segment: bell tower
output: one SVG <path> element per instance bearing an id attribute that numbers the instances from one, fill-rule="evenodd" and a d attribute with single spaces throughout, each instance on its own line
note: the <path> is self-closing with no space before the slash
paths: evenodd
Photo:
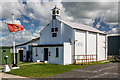
<path id="1" fill-rule="evenodd" d="M 60 9 L 56 7 L 56 4 L 55 6 L 52 10 L 52 19 L 56 19 L 57 16 L 60 16 Z"/>

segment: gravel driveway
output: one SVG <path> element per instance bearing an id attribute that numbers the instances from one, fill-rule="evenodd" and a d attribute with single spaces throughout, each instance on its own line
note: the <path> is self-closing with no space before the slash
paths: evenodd
<path id="1" fill-rule="evenodd" d="M 64 73 L 50 77 L 51 78 L 118 78 L 118 63 L 109 63 L 107 64 L 93 65 L 88 65 L 90 66 L 83 67 L 79 69 L 75 69 L 69 72 Z"/>

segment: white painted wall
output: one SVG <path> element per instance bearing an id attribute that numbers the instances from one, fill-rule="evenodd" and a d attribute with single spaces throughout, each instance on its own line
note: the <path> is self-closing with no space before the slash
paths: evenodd
<path id="1" fill-rule="evenodd" d="M 73 40 L 73 29 L 67 25 L 63 23 L 58 20 L 56 20 L 56 24 L 57 26 L 56 27 L 58 27 L 58 32 L 54 32 L 56 33 L 57 33 L 57 37 L 52 37 L 52 34 L 53 32 L 51 32 L 52 24 L 52 20 L 49 24 L 49 26 L 46 26 L 40 33 L 40 44 L 63 44 L 65 42 L 69 42 L 69 40 L 70 38 L 72 42 Z M 55 20 L 53 20 L 53 24 L 55 24 Z M 55 29 L 55 25 L 53 25 L 53 26 Z"/>
<path id="2" fill-rule="evenodd" d="M 43 56 L 41 54 L 41 49 L 38 48 L 40 47 L 34 47 L 32 51 L 33 52 L 32 57 L 33 62 L 37 62 L 38 59 L 39 61 L 41 57 L 39 56 Z M 36 56 L 36 49 L 38 53 L 38 56 Z"/>
<path id="3" fill-rule="evenodd" d="M 48 62 L 50 63 L 59 64 L 63 64 L 63 47 L 49 47 L 48 50 L 49 48 L 50 56 L 48 56 Z M 59 50 L 58 57 L 56 57 L 56 48 L 60 49 Z"/>
<path id="4" fill-rule="evenodd" d="M 64 65 L 71 64 L 72 64 L 72 49 L 71 51 L 72 48 L 70 44 L 71 43 L 64 43 Z"/>
<path id="5" fill-rule="evenodd" d="M 39 48 L 40 58 L 41 61 L 44 61 L 44 48 L 42 47 L 37 47 Z"/>
<path id="6" fill-rule="evenodd" d="M 108 45 L 107 47 L 108 43 L 108 39 L 106 34 L 105 36 L 105 47 L 106 47 L 105 51 L 106 57 L 105 55 L 105 60 L 107 60 L 108 50 Z"/>
<path id="7" fill-rule="evenodd" d="M 24 45 L 16 47 L 16 52 L 18 53 L 21 48 L 23 49 L 23 61 L 26 61 L 26 53 L 28 50 L 28 46 L 34 44 L 39 44 L 39 40 L 38 40 L 36 41 L 35 41 L 31 43 Z M 11 52 L 13 52 L 12 49 Z"/>
<path id="8" fill-rule="evenodd" d="M 33 47 L 32 54 L 33 52 L 32 60 L 33 58 L 33 62 L 36 62 L 37 60 L 44 61 L 44 48 L 48 48 L 48 63 L 61 64 L 63 64 L 63 47 Z M 59 51 L 58 55 L 60 56 L 56 57 L 56 48 L 60 49 L 59 50 Z M 36 48 L 38 48 L 39 55 L 37 57 L 36 54 Z M 50 55 L 49 57 L 49 53 L 50 51 Z"/>
<path id="9" fill-rule="evenodd" d="M 95 54 L 96 56 L 96 35 L 98 34 L 89 32 L 88 34 L 87 45 L 87 55 L 91 55 Z"/>
<path id="10" fill-rule="evenodd" d="M 105 51 L 105 35 L 99 34 L 99 49 L 98 60 L 105 60 L 106 59 L 105 56 L 106 56 Z"/>
<path id="11" fill-rule="evenodd" d="M 97 55 L 98 61 L 107 59 L 107 54 L 106 56 L 107 51 L 105 54 L 105 47 L 104 49 L 105 45 L 105 36 L 107 36 L 102 34 L 96 33 L 94 33 L 87 31 L 88 32 L 84 31 L 76 30 L 75 33 L 75 55 L 85 55 L 85 54 L 89 55 Z M 95 60 L 97 58 L 94 56 Z M 81 59 L 84 57 L 80 57 Z M 74 58 L 77 59 L 77 57 Z M 79 46 L 80 45 L 82 46 Z"/>
<path id="12" fill-rule="evenodd" d="M 85 31 L 76 30 L 75 35 L 75 55 L 85 55 L 85 37 L 86 39 Z"/>

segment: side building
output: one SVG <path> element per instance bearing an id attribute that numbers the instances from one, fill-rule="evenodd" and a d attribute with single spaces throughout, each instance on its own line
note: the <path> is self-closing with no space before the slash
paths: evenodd
<path id="1" fill-rule="evenodd" d="M 113 54 L 113 56 L 118 55 L 120 56 L 120 34 L 109 34 L 108 37 L 108 56 L 112 56 Z"/>
<path id="2" fill-rule="evenodd" d="M 6 64 L 6 62 L 7 62 L 7 64 L 12 64 L 13 63 L 13 53 L 10 53 L 13 52 L 11 51 L 12 49 L 11 49 L 12 47 L 11 46 L 2 46 L 0 47 L 0 64 Z M 20 54 L 19 53 L 16 53 L 16 63 L 19 63 L 20 62 Z M 8 58 L 6 59 L 6 56 L 8 56 Z M 7 61 L 6 61 L 7 60 Z"/>
<path id="3" fill-rule="evenodd" d="M 33 39 L 27 42 L 22 44 L 16 45 L 16 52 L 19 53 L 20 53 L 20 61 L 32 61 L 32 45 L 38 45 L 39 43 L 40 37 Z"/>

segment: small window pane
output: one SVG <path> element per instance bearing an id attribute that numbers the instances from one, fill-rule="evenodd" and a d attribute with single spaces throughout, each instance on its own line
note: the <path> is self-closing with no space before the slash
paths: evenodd
<path id="1" fill-rule="evenodd" d="M 55 28 L 55 31 L 58 31 L 58 28 Z"/>
<path id="2" fill-rule="evenodd" d="M 51 28 L 51 32 L 54 32 L 54 28 Z"/>
<path id="3" fill-rule="evenodd" d="M 55 14 L 55 10 L 51 13 Z"/>
<path id="4" fill-rule="evenodd" d="M 52 33 L 52 37 L 57 37 L 57 33 Z"/>
<path id="5" fill-rule="evenodd" d="M 57 14 L 59 14 L 59 10 L 57 10 Z"/>

